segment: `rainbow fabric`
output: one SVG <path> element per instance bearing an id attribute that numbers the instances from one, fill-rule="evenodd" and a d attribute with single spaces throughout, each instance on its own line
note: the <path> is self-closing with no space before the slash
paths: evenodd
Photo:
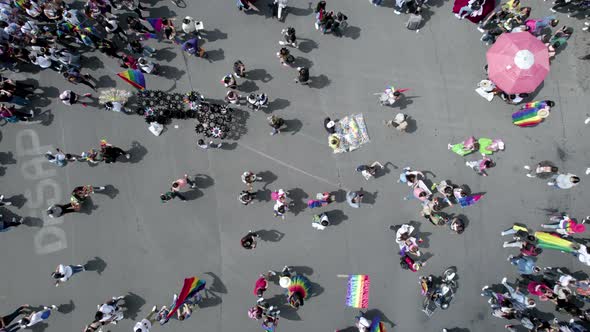
<path id="1" fill-rule="evenodd" d="M 131 69 L 117 74 L 117 75 L 128 83 L 141 90 L 144 90 L 146 87 L 145 79 L 143 73 L 139 70 L 135 70 Z"/>
<path id="2" fill-rule="evenodd" d="M 368 275 L 350 275 L 348 279 L 346 301 L 346 305 L 351 307 L 360 308 L 367 308 L 368 306 L 370 279 Z"/>
<path id="3" fill-rule="evenodd" d="M 301 275 L 297 275 L 291 278 L 291 282 L 288 288 L 289 295 L 296 293 L 300 294 L 304 300 L 309 298 L 311 294 L 311 283 L 307 277 Z"/>
<path id="4" fill-rule="evenodd" d="M 386 332 L 383 322 L 382 323 L 380 317 L 376 317 L 372 320 L 371 325 L 369 328 L 369 332 Z"/>
<path id="5" fill-rule="evenodd" d="M 535 108 L 542 108 L 546 106 L 548 104 L 544 101 L 534 101 L 532 102 L 526 103 L 522 108 L 522 109 Z"/>
<path id="6" fill-rule="evenodd" d="M 147 20 L 154 29 L 156 32 L 160 32 L 162 30 L 163 22 L 162 18 L 147 18 Z"/>
<path id="7" fill-rule="evenodd" d="M 535 126 L 542 122 L 543 118 L 539 114 L 539 108 L 526 108 L 528 109 L 523 109 L 516 112 L 512 114 L 512 118 L 513 124 L 522 127 L 530 127 Z"/>
<path id="8" fill-rule="evenodd" d="M 560 238 L 557 234 L 553 233 L 541 232 L 535 232 L 534 234 L 538 241 L 538 247 L 566 252 L 571 253 L 577 251 L 573 247 L 573 242 Z"/>
<path id="9" fill-rule="evenodd" d="M 165 319 L 170 319 L 176 312 L 184 303 L 188 299 L 204 288 L 206 284 L 206 282 L 196 277 L 189 278 L 185 278 L 183 286 L 173 309 L 169 313 Z"/>
<path id="10" fill-rule="evenodd" d="M 145 34 L 144 32 L 144 38 L 148 39 L 153 38 L 151 39 L 156 39 L 158 38 L 157 34 L 153 33 L 146 32 Z"/>
<path id="11" fill-rule="evenodd" d="M 474 204 L 478 201 L 484 196 L 479 194 L 477 195 L 466 196 L 464 197 L 458 198 L 458 202 L 459 202 L 461 207 L 466 207 Z"/>

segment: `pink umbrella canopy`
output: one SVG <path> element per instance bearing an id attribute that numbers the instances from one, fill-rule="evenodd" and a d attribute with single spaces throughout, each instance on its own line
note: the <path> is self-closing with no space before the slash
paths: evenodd
<path id="1" fill-rule="evenodd" d="M 546 77 L 549 71 L 549 56 L 547 47 L 543 43 L 528 32 L 518 32 L 516 33 L 506 33 L 502 34 L 488 51 L 486 56 L 488 64 L 488 76 L 491 81 L 495 83 L 498 88 L 507 93 L 513 94 L 520 93 L 528 93 L 534 91 Z"/>

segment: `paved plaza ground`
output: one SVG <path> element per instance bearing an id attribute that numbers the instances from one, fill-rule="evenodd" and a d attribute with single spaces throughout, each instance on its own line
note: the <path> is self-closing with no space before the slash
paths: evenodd
<path id="1" fill-rule="evenodd" d="M 502 249 L 500 231 L 519 221 L 536 229 L 551 212 L 564 211 L 575 217 L 589 216 L 586 169 L 590 152 L 585 123 L 590 102 L 589 64 L 577 58 L 589 53 L 588 34 L 581 31 L 582 21 L 558 14 L 562 22 L 575 28 L 573 37 L 552 63 L 551 71 L 535 99 L 553 99 L 557 104 L 549 118 L 536 128 L 524 129 L 512 125 L 510 115 L 516 108 L 498 100 L 488 103 L 473 91 L 483 77 L 486 49 L 474 24 L 454 18 L 449 1 L 434 0 L 419 34 L 405 29 L 406 16 L 395 16 L 389 0 L 385 0 L 385 7 L 374 7 L 366 0 L 329 0 L 328 9 L 347 13 L 350 25 L 342 38 L 316 32 L 311 2 L 291 0 L 285 24 L 263 15 L 241 13 L 232 0 L 219 1 L 187 0 L 188 8 L 180 9 L 168 1 L 150 0 L 150 16 L 183 17 L 188 14 L 204 21 L 209 37 L 203 48 L 211 53 L 211 61 L 186 57 L 175 44 L 151 42 L 166 77 L 146 76 L 148 88 L 180 92 L 198 90 L 211 99 L 223 99 L 226 90 L 219 81 L 240 58 L 251 73 L 242 90 L 266 92 L 271 101 L 268 111 L 248 114 L 241 137 L 221 150 L 197 150 L 193 120 L 177 120 L 159 137 L 151 135 L 143 118 L 79 106 L 67 107 L 56 98 L 60 91 L 91 92 L 84 86 L 69 86 L 55 71 L 8 74 L 12 78 L 39 81 L 38 109 L 51 113 L 47 123 L 34 125 L 6 125 L 1 128 L 0 152 L 11 152 L 2 156 L 2 193 L 8 197 L 15 195 L 22 206 L 3 209 L 29 218 L 29 227 L 20 227 L 1 234 L 1 259 L 0 312 L 6 313 L 22 303 L 59 305 L 61 310 L 36 331 L 79 331 L 92 320 L 97 305 L 116 295 L 127 295 L 128 317 L 108 331 L 130 331 L 135 321 L 144 317 L 153 305 L 168 305 L 186 277 L 196 275 L 206 280 L 213 295 L 185 323 L 174 320 L 154 331 L 260 331 L 260 324 L 249 319 L 245 311 L 256 302 L 252 286 L 260 273 L 290 265 L 313 281 L 315 294 L 296 313 L 283 306 L 278 331 L 352 331 L 357 310 L 344 306 L 346 281 L 337 274 L 368 274 L 372 278 L 369 310 L 395 326 L 387 331 L 437 331 L 458 326 L 463 331 L 502 331 L 505 321 L 492 317 L 480 290 L 484 284 L 498 283 L 503 276 L 516 277 L 516 271 L 505 259 L 514 249 Z M 448 179 L 485 195 L 477 205 L 463 209 L 454 206 L 445 212 L 461 214 L 469 221 L 464 235 L 451 234 L 447 228 L 435 228 L 419 215 L 419 202 L 402 200 L 409 192 L 407 185 L 396 183 L 400 170 L 406 166 L 425 171 L 432 182 Z M 417 224 L 429 259 L 421 274 L 439 274 L 450 265 L 458 268 L 459 290 L 449 309 L 427 318 L 422 312 L 416 273 L 399 268 L 398 249 L 389 226 L 413 221 Z M 353 152 L 334 155 L 329 147 L 322 120 L 327 116 L 338 118 L 363 112 L 372 141 Z M 44 161 L 43 153 L 57 146 L 75 154 L 96 146 L 102 138 L 134 153 L 131 162 L 91 166 L 79 162 L 59 169 Z M 446 143 L 456 143 L 471 135 L 504 139 L 507 150 L 493 155 L 497 165 L 483 178 L 464 165 L 466 159 L 448 151 Z M 352 209 L 343 201 L 321 209 L 333 212 L 335 224 L 320 232 L 311 227 L 311 216 L 318 211 L 306 209 L 305 202 L 318 192 L 356 190 L 362 187 L 368 194 L 360 209 Z M 86 184 L 108 185 L 107 194 L 92 195 L 92 209 L 58 219 L 44 218 L 44 211 L 53 201 L 66 202 L 73 187 Z M 581 185 L 567 191 L 550 188 L 543 181 L 524 177 L 522 166 L 543 160 L 552 160 L 564 171 L 582 175 Z M 295 85 L 295 70 L 281 66 L 276 56 L 282 27 L 294 26 L 302 46 L 293 52 L 299 65 L 311 67 L 312 87 Z M 114 75 L 121 70 L 113 59 L 94 53 L 86 65 L 99 82 L 99 87 L 132 88 Z M 160 203 L 159 194 L 183 174 L 198 175 L 198 189 L 187 202 Z M 255 184 L 255 189 L 265 190 L 261 200 L 244 207 L 235 199 L 243 186 L 239 177 L 245 169 L 263 174 L 264 182 Z M 283 221 L 273 217 L 269 190 L 288 189 L 299 207 Z M 57 264 L 81 264 L 90 260 L 93 271 L 83 272 L 56 289 L 49 274 Z M 408 89 L 406 101 L 393 108 L 381 107 L 373 94 L 391 84 Z M 539 266 L 567 266 L 571 271 L 586 270 L 573 256 L 548 250 L 539 257 Z M 387 174 L 367 182 L 354 170 L 358 165 L 376 160 L 389 163 Z M 410 133 L 400 133 L 382 124 L 401 109 L 416 122 Z M 239 240 L 248 230 L 261 231 L 264 239 L 253 252 L 241 249 Z M 268 112 L 285 118 L 289 131 L 269 137 Z M 525 0 L 533 9 L 531 17 L 548 16 L 550 2 Z M 269 290 L 270 301 L 283 301 L 278 285 Z M 538 310 L 553 314 L 553 307 L 542 303 Z"/>

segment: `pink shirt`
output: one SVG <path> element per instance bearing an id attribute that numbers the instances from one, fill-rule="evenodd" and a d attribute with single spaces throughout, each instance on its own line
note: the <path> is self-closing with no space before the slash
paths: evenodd
<path id="1" fill-rule="evenodd" d="M 186 179 L 182 178 L 173 182 L 173 184 L 177 184 L 178 185 L 175 189 L 173 186 L 173 190 L 178 190 L 186 186 L 187 184 L 187 183 Z"/>

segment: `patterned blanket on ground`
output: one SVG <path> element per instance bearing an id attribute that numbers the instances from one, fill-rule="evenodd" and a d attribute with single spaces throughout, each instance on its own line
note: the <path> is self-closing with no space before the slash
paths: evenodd
<path id="1" fill-rule="evenodd" d="M 354 114 L 341 119 L 336 125 L 336 136 L 338 136 L 340 142 L 338 146 L 333 146 L 334 153 L 341 153 L 354 150 L 358 148 L 362 145 L 369 142 L 370 140 L 364 120 L 363 115 L 361 114 Z"/>

